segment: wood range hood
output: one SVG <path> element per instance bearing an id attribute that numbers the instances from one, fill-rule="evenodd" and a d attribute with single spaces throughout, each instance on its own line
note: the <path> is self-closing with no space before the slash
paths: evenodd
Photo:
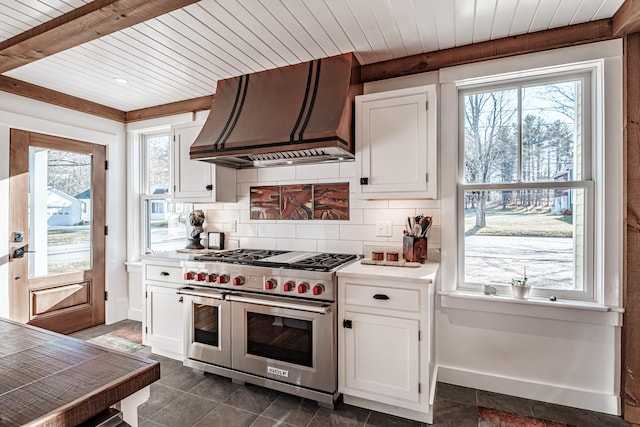
<path id="1" fill-rule="evenodd" d="M 360 81 L 360 65 L 352 53 L 336 56 L 232 78 L 219 81 L 209 116 L 197 138 L 190 148 L 190 158 L 236 168 L 261 167 L 291 164 L 331 162 L 354 159 L 353 113 L 355 96 L 362 93 L 362 85 Z"/>

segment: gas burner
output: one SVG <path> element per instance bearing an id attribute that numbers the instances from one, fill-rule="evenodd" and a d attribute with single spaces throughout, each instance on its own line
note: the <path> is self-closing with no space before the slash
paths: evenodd
<path id="1" fill-rule="evenodd" d="M 193 259 L 197 261 L 216 261 L 248 265 L 253 265 L 255 261 L 270 257 L 287 253 L 289 251 L 251 249 L 236 249 L 227 251 L 207 254 L 208 255 L 197 256 Z"/>
<path id="2" fill-rule="evenodd" d="M 348 254 L 321 253 L 292 263 L 288 267 L 295 269 L 301 269 L 325 271 L 329 271 L 349 261 L 356 259 L 358 255 Z"/>

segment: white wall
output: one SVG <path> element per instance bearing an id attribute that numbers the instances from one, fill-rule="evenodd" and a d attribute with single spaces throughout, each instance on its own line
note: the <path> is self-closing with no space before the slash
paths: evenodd
<path id="1" fill-rule="evenodd" d="M 15 128 L 90 142 L 107 146 L 107 154 L 110 165 L 107 178 L 107 223 L 109 227 L 109 235 L 106 240 L 107 249 L 106 272 L 106 288 L 109 293 L 109 300 L 106 305 L 106 322 L 111 323 L 127 318 L 128 298 L 127 276 L 125 271 L 126 213 L 127 199 L 121 195 L 126 193 L 126 171 L 125 128 L 124 124 L 2 92 L 0 92 L 0 207 L 0 243 L 0 283 L 0 315 L 8 318 L 9 248 L 9 222 L 7 205 L 9 205 L 9 153 L 10 129 Z"/>
<path id="2" fill-rule="evenodd" d="M 464 295 L 456 291 L 456 268 L 457 236 L 456 225 L 457 167 L 443 169 L 440 176 L 443 214 L 442 234 L 441 292 L 436 320 L 437 334 L 436 356 L 439 367 L 439 379 L 445 382 L 613 414 L 620 414 L 620 329 L 622 325 L 621 293 L 623 216 L 622 151 L 622 40 L 604 42 L 440 70 L 441 92 L 441 164 L 457 165 L 458 130 L 457 117 L 458 110 L 456 82 L 492 75 L 563 64 L 567 62 L 600 61 L 604 82 L 601 92 L 605 101 L 604 121 L 599 139 L 605 145 L 602 175 L 607 187 L 598 186 L 595 197 L 601 197 L 602 210 L 598 211 L 596 237 L 602 244 L 595 257 L 596 281 L 600 283 L 596 303 L 553 302 L 541 300 L 521 303 L 509 298 L 495 298 L 482 295 Z"/>

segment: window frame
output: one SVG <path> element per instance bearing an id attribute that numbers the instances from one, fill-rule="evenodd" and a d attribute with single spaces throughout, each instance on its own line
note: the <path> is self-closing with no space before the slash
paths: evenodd
<path id="1" fill-rule="evenodd" d="M 456 289 L 460 291 L 483 292 L 482 284 L 465 282 L 465 218 L 464 199 L 466 191 L 483 190 L 493 191 L 531 189 L 583 189 L 585 198 L 584 213 L 584 241 L 582 248 L 583 263 L 582 268 L 583 290 L 563 290 L 531 287 L 530 296 L 544 298 L 554 297 L 573 300 L 596 301 L 597 291 L 595 253 L 601 242 L 597 240 L 595 215 L 598 208 L 596 187 L 601 178 L 598 151 L 603 149 L 597 141 L 598 135 L 597 123 L 602 122 L 603 108 L 596 103 L 601 99 L 596 94 L 599 81 L 598 67 L 593 64 L 585 64 L 577 67 L 551 67 L 543 71 L 538 70 L 524 71 L 513 75 L 488 77 L 457 85 L 458 124 L 457 135 L 458 142 L 456 195 L 457 217 L 456 223 L 457 233 L 457 274 Z M 520 134 L 518 143 L 517 172 L 516 181 L 504 183 L 465 183 L 465 108 L 464 97 L 470 94 L 511 89 L 518 89 L 518 101 L 517 123 L 521 126 L 523 117 L 521 92 L 528 87 L 576 80 L 582 80 L 581 121 L 581 129 L 575 131 L 581 133 L 581 180 L 567 181 L 522 181 L 522 139 Z M 495 287 L 499 295 L 511 295 L 510 285 L 506 283 Z M 574 260 L 579 255 L 574 252 Z"/>
<path id="2" fill-rule="evenodd" d="M 193 210 L 193 204 L 182 201 L 177 201 L 173 199 L 174 190 L 173 173 L 175 150 L 171 128 L 167 127 L 162 129 L 139 133 L 139 154 L 141 162 L 139 183 L 140 183 L 139 211 L 140 237 L 141 245 L 140 249 L 143 255 L 150 252 L 154 252 L 155 249 L 150 248 L 151 235 L 150 237 L 150 216 L 153 204 L 153 201 L 164 201 L 175 204 L 192 205 L 185 210 L 189 211 Z M 167 193 L 159 194 L 150 194 L 148 162 L 149 156 L 148 139 L 157 137 L 167 135 L 169 143 L 169 180 Z M 163 214 L 167 215 L 167 210 L 165 206 Z M 185 232 L 185 243 L 186 241 L 186 230 Z"/>

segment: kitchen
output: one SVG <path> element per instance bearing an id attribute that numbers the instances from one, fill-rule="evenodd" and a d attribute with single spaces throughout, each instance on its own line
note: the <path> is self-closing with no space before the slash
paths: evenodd
<path id="1" fill-rule="evenodd" d="M 516 73 L 522 68 L 549 67 L 567 62 L 590 61 L 605 58 L 605 84 L 620 99 L 606 113 L 622 118 L 622 39 L 613 39 L 601 45 L 589 45 L 494 63 L 479 63 L 410 75 L 393 79 L 369 79 L 363 88 L 365 94 L 433 85 L 438 87 L 439 172 L 434 181 L 439 185 L 437 198 L 386 198 L 372 200 L 358 195 L 360 185 L 356 162 L 241 169 L 236 172 L 236 202 L 196 204 L 206 215 L 206 231 L 224 232 L 229 247 L 278 249 L 363 254 L 380 247 L 400 246 L 407 216 L 428 215 L 435 219 L 428 246 L 441 252 L 439 300 L 436 311 L 436 357 L 439 381 L 540 400 L 553 396 L 553 402 L 613 414 L 621 412 L 622 355 L 627 353 L 627 363 L 634 361 L 632 354 L 622 351 L 621 312 L 590 310 L 572 305 L 565 310 L 557 306 L 529 304 L 510 304 L 455 294 L 456 225 L 454 215 L 457 195 L 455 171 L 443 165 L 456 165 L 456 125 L 450 123 L 456 109 L 449 101 L 457 98 L 455 82 L 492 74 L 495 69 Z M 140 209 L 136 201 L 134 176 L 139 158 L 133 139 L 134 135 L 181 123 L 205 121 L 206 112 L 186 113 L 123 124 L 2 92 L 3 152 L 8 153 L 9 127 L 95 142 L 109 147 L 109 184 L 107 189 L 109 234 L 107 244 L 108 297 L 106 315 L 107 324 L 126 318 L 142 320 L 142 266 L 138 263 L 142 249 L 136 211 Z M 321 220 L 306 222 L 282 220 L 251 220 L 250 215 L 250 192 L 252 187 L 297 185 L 310 181 L 321 184 L 349 182 L 349 220 L 337 223 Z M 614 239 L 602 256 L 613 264 L 600 274 L 607 275 L 607 286 L 598 297 L 602 307 L 622 308 L 623 249 L 621 223 L 613 220 L 619 227 L 610 234 Z M 606 214 L 622 219 L 622 144 L 610 144 L 614 152 L 607 151 L 607 160 L 613 159 L 606 171 L 612 171 L 614 185 L 606 196 L 615 198 L 606 208 L 617 207 L 618 211 Z M 524 354 L 533 361 L 554 357 L 554 367 L 505 363 Z M 623 123 L 619 120 L 606 120 L 607 140 L 621 141 Z M 3 156 L 1 193 L 8 200 L 8 156 Z M 391 222 L 391 237 L 377 235 L 377 224 Z M 8 292 L 9 267 L 7 262 L 1 265 L 3 289 Z M 10 242 L 7 211 L 2 216 L 1 234 Z M 8 298 L 3 298 L 3 313 L 9 312 Z M 512 47 L 510 52 L 529 53 L 528 49 Z M 507 343 L 513 339 L 518 348 L 508 348 Z M 629 299 L 624 305 L 628 312 L 632 307 Z M 561 47 L 548 40 L 548 47 Z M 9 247 L 2 256 L 9 260 Z M 374 74 L 374 66 L 364 69 Z M 634 345 L 629 337 L 626 346 Z"/>

